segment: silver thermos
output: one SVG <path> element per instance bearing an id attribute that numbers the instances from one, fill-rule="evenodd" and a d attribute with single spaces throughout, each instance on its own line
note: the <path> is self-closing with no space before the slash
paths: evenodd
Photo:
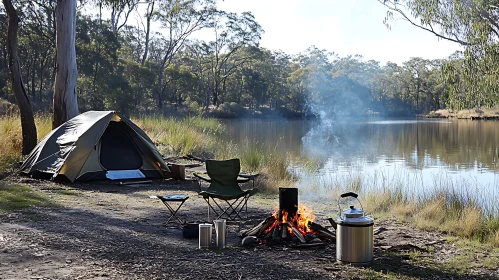
<path id="1" fill-rule="evenodd" d="M 213 222 L 215 227 L 216 235 L 215 243 L 217 248 L 225 248 L 226 246 L 226 221 L 225 219 L 221 219 L 219 220 L 214 220 Z"/>

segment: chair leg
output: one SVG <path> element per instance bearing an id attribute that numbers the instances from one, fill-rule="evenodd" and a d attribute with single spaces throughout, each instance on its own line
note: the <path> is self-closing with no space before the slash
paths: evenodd
<path id="1" fill-rule="evenodd" d="M 204 198 L 207 203 L 209 207 L 208 208 L 208 220 L 210 220 L 210 207 L 213 212 L 214 212 L 215 216 L 219 217 L 218 211 L 217 210 L 210 202 L 210 197 L 206 198 Z M 221 211 L 222 209 L 214 199 L 212 198 L 213 201 L 216 206 L 220 208 Z"/>
<path id="2" fill-rule="evenodd" d="M 181 224 L 185 223 L 178 217 L 176 215 L 179 210 L 183 204 L 184 204 L 185 200 L 181 202 L 176 209 L 172 208 L 166 201 L 163 201 L 164 205 L 168 208 L 171 214 L 167 220 L 166 223 L 167 225 L 171 220 L 172 218 L 176 218 L 179 223 L 180 221 L 180 225 Z"/>
<path id="3" fill-rule="evenodd" d="M 228 219 L 232 220 L 236 220 L 238 218 L 242 220 L 243 219 L 240 214 L 241 211 L 246 210 L 247 213 L 247 202 L 249 196 L 245 196 L 238 199 L 236 199 L 232 202 L 225 200 L 223 200 L 227 203 L 227 207 L 224 207 L 217 203 L 215 199 L 213 199 L 214 202 L 217 206 L 221 212 L 220 215 L 217 211 L 216 213 L 217 215 L 217 219 L 221 218 L 225 215 Z M 215 211 L 217 209 L 211 208 Z M 245 215 L 248 216 L 247 214 Z"/>

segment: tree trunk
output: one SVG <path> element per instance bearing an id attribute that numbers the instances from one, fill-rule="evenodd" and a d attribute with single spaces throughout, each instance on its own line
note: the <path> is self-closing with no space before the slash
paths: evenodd
<path id="1" fill-rule="evenodd" d="M 149 46 L 150 34 L 150 25 L 152 16 L 154 9 L 154 1 L 153 1 L 148 4 L 147 13 L 146 18 L 147 16 L 146 31 L 145 44 L 144 53 L 141 62 L 142 67 L 147 59 Z"/>
<path id="2" fill-rule="evenodd" d="M 76 26 L 76 0 L 57 0 L 56 15 L 56 68 L 54 92 L 53 111 L 53 120 L 52 127 L 56 128 L 68 120 L 78 115 L 78 107 L 76 90 L 77 72 L 75 44 Z"/>
<path id="3" fill-rule="evenodd" d="M 30 154 L 28 153 L 36 146 L 37 140 L 37 131 L 31 106 L 22 81 L 20 66 L 18 55 L 18 44 L 17 33 L 19 21 L 19 18 L 15 9 L 10 0 L 3 0 L 4 7 L 8 15 L 8 30 L 7 41 L 8 63 L 10 74 L 10 78 L 15 97 L 20 111 L 21 117 L 22 139 L 22 155 Z"/>

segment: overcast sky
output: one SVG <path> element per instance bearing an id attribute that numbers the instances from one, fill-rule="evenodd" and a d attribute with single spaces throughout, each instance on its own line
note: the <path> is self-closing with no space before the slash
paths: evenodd
<path id="1" fill-rule="evenodd" d="M 391 22 L 391 31 L 383 23 L 387 9 L 376 0 L 219 0 L 218 7 L 223 10 L 239 13 L 245 11 L 251 11 L 265 31 L 260 44 L 263 47 L 275 50 L 280 49 L 289 54 L 296 54 L 305 50 L 312 45 L 337 53 L 342 57 L 347 55 L 360 54 L 367 60 L 372 59 L 380 61 L 383 66 L 388 60 L 399 64 L 413 57 L 420 57 L 429 59 L 446 58 L 460 47 L 455 43 L 439 39 L 434 35 L 413 26 L 409 23 L 400 19 Z"/>

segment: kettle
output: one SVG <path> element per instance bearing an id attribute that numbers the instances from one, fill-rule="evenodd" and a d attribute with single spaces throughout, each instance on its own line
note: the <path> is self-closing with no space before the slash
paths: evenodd
<path id="1" fill-rule="evenodd" d="M 374 219 L 366 216 L 357 194 L 352 192 L 348 192 L 343 194 L 342 194 L 338 200 L 338 206 L 340 210 L 340 215 L 334 222 L 336 225 L 336 258 L 338 263 L 347 263 L 359 265 L 368 265 L 373 259 L 374 235 Z M 347 197 L 351 197 L 356 198 L 362 208 L 356 208 L 353 205 L 341 212 L 340 200 Z"/>

